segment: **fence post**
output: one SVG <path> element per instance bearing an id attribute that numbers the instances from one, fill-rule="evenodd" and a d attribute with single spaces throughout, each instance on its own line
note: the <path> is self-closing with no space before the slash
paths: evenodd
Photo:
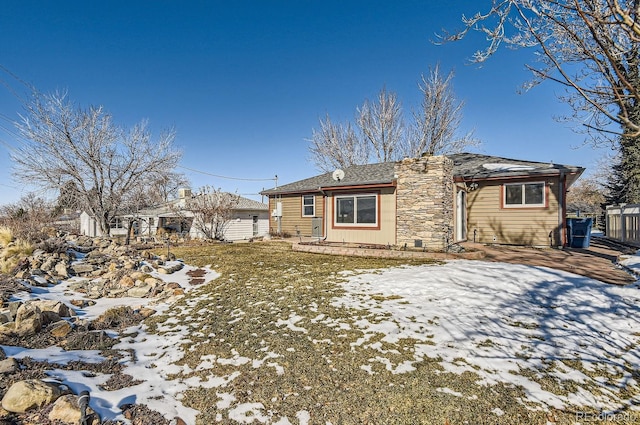
<path id="1" fill-rule="evenodd" d="M 621 238 L 621 242 L 626 242 L 626 228 L 625 209 L 626 203 L 621 203 L 620 206 L 620 218 Z"/>

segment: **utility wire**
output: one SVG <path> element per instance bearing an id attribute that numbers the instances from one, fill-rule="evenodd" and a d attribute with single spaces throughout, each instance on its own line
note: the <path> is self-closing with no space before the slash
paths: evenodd
<path id="1" fill-rule="evenodd" d="M 273 178 L 245 178 L 231 177 L 219 175 L 214 174 L 198 170 L 183 166 L 177 166 L 180 168 L 194 172 L 214 177 L 219 178 L 232 180 L 249 181 L 277 181 L 277 176 Z"/>

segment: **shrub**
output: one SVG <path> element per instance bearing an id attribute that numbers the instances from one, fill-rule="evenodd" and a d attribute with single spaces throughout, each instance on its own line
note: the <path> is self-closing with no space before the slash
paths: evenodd
<path id="1" fill-rule="evenodd" d="M 110 309 L 106 311 L 92 322 L 91 328 L 98 330 L 111 329 L 120 329 L 139 324 L 145 318 L 139 313 L 134 311 L 131 307 L 125 306 L 118 306 Z"/>

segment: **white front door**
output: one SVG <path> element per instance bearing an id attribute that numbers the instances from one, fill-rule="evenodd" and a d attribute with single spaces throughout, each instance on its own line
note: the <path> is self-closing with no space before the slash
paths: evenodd
<path id="1" fill-rule="evenodd" d="M 466 211 L 467 207 L 466 196 L 466 190 L 460 190 L 457 192 L 456 203 L 456 223 L 455 230 L 456 228 L 455 237 L 456 241 L 462 241 L 467 239 L 467 215 Z"/>

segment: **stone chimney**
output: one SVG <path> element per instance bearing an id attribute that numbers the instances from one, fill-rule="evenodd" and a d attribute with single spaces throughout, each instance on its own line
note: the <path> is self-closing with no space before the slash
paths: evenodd
<path id="1" fill-rule="evenodd" d="M 398 246 L 421 247 L 431 250 L 443 251 L 447 249 L 453 238 L 453 161 L 444 156 L 424 156 L 419 158 L 406 159 L 396 163 L 394 171 L 397 176 L 397 242 Z"/>

